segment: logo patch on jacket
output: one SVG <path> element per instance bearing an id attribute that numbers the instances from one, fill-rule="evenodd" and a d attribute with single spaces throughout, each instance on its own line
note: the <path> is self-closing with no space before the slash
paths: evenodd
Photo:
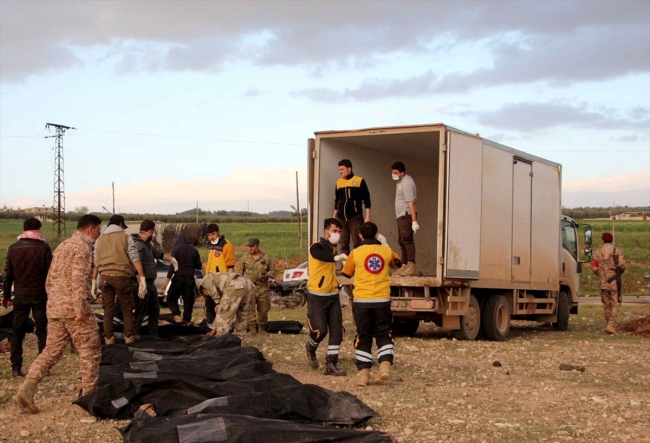
<path id="1" fill-rule="evenodd" d="M 381 272 L 384 268 L 385 264 L 384 259 L 378 254 L 370 254 L 365 258 L 364 264 L 365 270 L 371 274 L 377 274 Z"/>
<path id="2" fill-rule="evenodd" d="M 221 255 L 221 251 L 217 250 L 214 250 L 214 255 L 215 257 L 219 257 Z"/>
<path id="3" fill-rule="evenodd" d="M 355 180 L 356 181 L 352 181 L 352 186 L 357 186 L 357 181 Z"/>

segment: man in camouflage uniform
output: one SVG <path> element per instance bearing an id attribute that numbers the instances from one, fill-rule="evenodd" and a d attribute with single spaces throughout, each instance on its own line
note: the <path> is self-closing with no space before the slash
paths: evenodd
<path id="1" fill-rule="evenodd" d="M 626 266 L 621 249 L 613 245 L 613 237 L 611 233 L 606 232 L 602 234 L 603 245 L 594 253 L 594 260 L 592 266 L 592 270 L 599 278 L 599 283 L 601 291 L 601 297 L 604 307 L 605 318 L 607 323 L 605 331 L 610 334 L 616 334 L 616 322 L 619 311 L 619 304 L 616 276 L 618 271 L 621 275 L 625 270 Z"/>
<path id="2" fill-rule="evenodd" d="M 46 345 L 42 353 L 34 360 L 23 383 L 14 397 L 15 401 L 24 412 L 35 413 L 40 412 L 34 403 L 34 394 L 39 383 L 44 376 L 60 359 L 70 341 L 78 353 L 82 386 L 84 395 L 96 389 L 98 379 L 101 348 L 99 330 L 89 302 L 91 291 L 91 277 L 93 261 L 92 245 L 100 234 L 101 220 L 96 216 L 88 214 L 80 218 L 75 233 L 56 248 L 46 282 L 48 330 Z"/>
<path id="3" fill-rule="evenodd" d="M 234 328 L 234 334 L 242 340 L 246 334 L 247 328 L 247 319 L 250 301 L 253 295 L 254 289 L 254 285 L 252 281 L 241 275 L 230 272 L 218 272 L 206 275 L 202 281 L 201 294 L 205 297 L 210 297 L 214 302 L 216 306 L 216 317 L 212 325 L 213 329 L 206 335 L 213 336 L 219 336 L 227 334 Z"/>
<path id="4" fill-rule="evenodd" d="M 265 326 L 268 320 L 268 313 L 271 307 L 268 279 L 273 277 L 272 263 L 270 257 L 259 249 L 260 240 L 257 238 L 251 238 L 247 245 L 249 249 L 247 254 L 244 255 L 240 265 L 240 274 L 246 276 L 254 283 L 255 287 L 254 292 L 249 305 L 248 318 L 248 332 L 251 336 L 256 334 L 258 325 L 260 334 L 266 334 Z"/>

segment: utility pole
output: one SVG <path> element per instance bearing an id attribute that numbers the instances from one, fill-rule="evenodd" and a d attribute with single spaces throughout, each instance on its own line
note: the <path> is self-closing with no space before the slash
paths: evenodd
<path id="1" fill-rule="evenodd" d="M 112 182 L 112 200 L 113 204 L 112 206 L 113 212 L 113 216 L 115 213 L 115 195 L 114 182 Z"/>
<path id="2" fill-rule="evenodd" d="M 296 207 L 298 222 L 298 233 L 300 245 L 300 248 L 302 248 L 302 224 L 300 208 L 299 201 L 298 175 L 298 171 L 296 171 L 296 196 L 297 202 Z"/>
<path id="3" fill-rule="evenodd" d="M 66 130 L 75 128 L 57 124 L 47 123 L 44 127 L 50 131 L 53 127 L 56 131 L 55 161 L 54 200 L 53 208 L 55 219 L 53 227 L 57 234 L 58 241 L 61 241 L 66 236 L 65 219 L 64 163 L 62 138 L 65 134 Z"/>
<path id="4" fill-rule="evenodd" d="M 199 221 L 199 211 L 198 200 L 196 203 L 196 222 L 198 225 Z"/>

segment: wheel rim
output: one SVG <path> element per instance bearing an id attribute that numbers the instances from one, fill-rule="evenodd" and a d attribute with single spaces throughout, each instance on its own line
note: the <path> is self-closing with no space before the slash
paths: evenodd
<path id="1" fill-rule="evenodd" d="M 467 315 L 465 317 L 465 323 L 467 330 L 472 331 L 476 330 L 479 325 L 479 315 L 478 311 L 474 305 L 470 304 Z"/>
<path id="2" fill-rule="evenodd" d="M 504 305 L 500 305 L 496 312 L 496 324 L 497 330 L 501 333 L 503 333 L 508 329 L 509 313 Z"/>

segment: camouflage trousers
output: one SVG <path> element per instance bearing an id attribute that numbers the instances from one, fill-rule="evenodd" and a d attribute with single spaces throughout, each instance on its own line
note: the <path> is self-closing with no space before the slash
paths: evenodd
<path id="1" fill-rule="evenodd" d="M 81 375 L 82 387 L 87 389 L 96 387 L 99 373 L 99 364 L 101 357 L 101 347 L 99 329 L 94 315 L 89 315 L 83 325 L 79 325 L 72 318 L 58 319 L 49 319 L 47 331 L 46 345 L 43 351 L 33 362 L 26 377 L 40 381 L 45 375 L 61 358 L 70 341 L 78 353 Z"/>
<path id="2" fill-rule="evenodd" d="M 616 290 L 609 290 L 601 289 L 601 300 L 604 306 L 604 310 L 605 318 L 606 322 L 612 321 L 616 322 L 618 317 L 619 309 L 618 294 Z"/>
<path id="3" fill-rule="evenodd" d="M 217 308 L 216 316 L 213 325 L 216 330 L 216 336 L 226 335 L 234 328 L 234 334 L 242 340 L 247 332 L 247 320 L 250 302 L 250 296 L 244 291 L 237 290 L 232 294 L 224 293 Z"/>
<path id="4" fill-rule="evenodd" d="M 255 328 L 258 324 L 262 330 L 268 321 L 268 313 L 271 309 L 270 296 L 270 291 L 266 282 L 264 282 L 262 286 L 256 284 L 252 297 L 249 304 L 248 315 L 248 329 L 251 330 Z"/>

